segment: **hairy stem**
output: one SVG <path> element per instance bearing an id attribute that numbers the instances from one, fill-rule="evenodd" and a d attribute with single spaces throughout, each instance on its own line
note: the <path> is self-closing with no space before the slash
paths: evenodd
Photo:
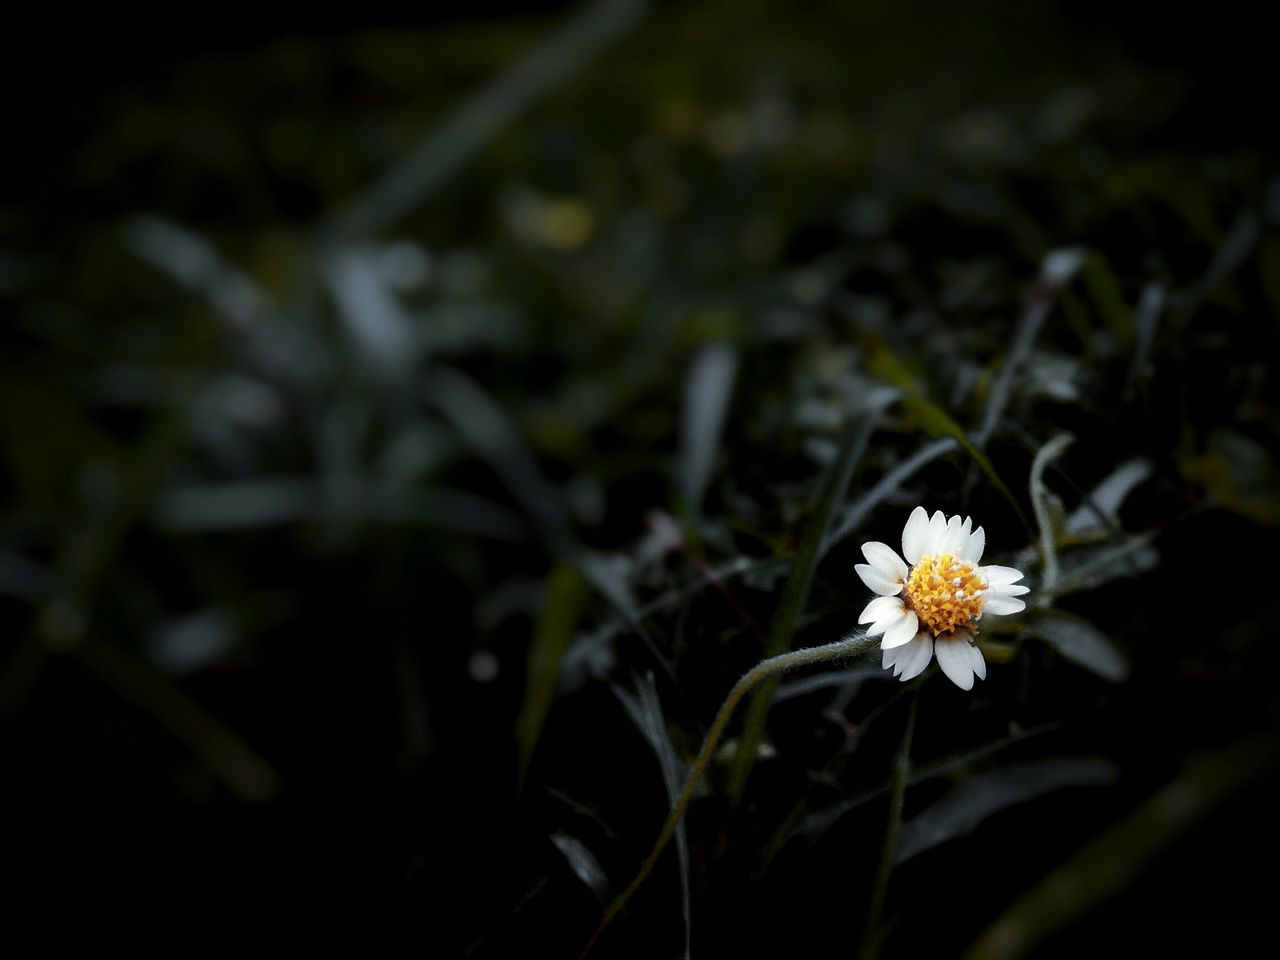
<path id="1" fill-rule="evenodd" d="M 739 703 L 759 683 L 784 672 L 810 664 L 859 655 L 879 643 L 880 637 L 854 636 L 829 644 L 785 653 L 762 661 L 745 674 L 734 686 L 720 708 L 697 756 L 690 769 L 687 779 L 655 844 L 636 876 L 608 908 L 580 956 L 585 957 L 600 936 L 650 874 L 673 836 Z"/>
<path id="2" fill-rule="evenodd" d="M 865 448 L 878 420 L 870 415 L 849 423 L 836 456 L 825 473 L 815 504 L 814 511 L 797 552 L 771 625 L 765 652 L 768 657 L 774 658 L 786 652 L 791 646 L 797 626 L 807 604 L 814 573 L 822 557 L 820 548 L 838 504 L 842 502 L 855 465 Z M 774 695 L 774 683 L 771 679 L 751 697 L 741 735 L 741 748 L 735 756 L 730 772 L 728 792 L 731 804 L 736 808 L 741 800 L 756 757 Z"/>

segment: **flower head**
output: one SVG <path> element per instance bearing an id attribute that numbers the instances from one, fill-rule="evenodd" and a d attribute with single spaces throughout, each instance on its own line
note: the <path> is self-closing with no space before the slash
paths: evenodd
<path id="1" fill-rule="evenodd" d="M 854 567 L 864 583 L 878 595 L 863 610 L 858 623 L 871 624 L 866 633 L 871 636 L 882 634 L 883 665 L 905 681 L 922 673 L 936 653 L 940 669 L 963 690 L 972 689 L 974 674 L 985 680 L 986 664 L 972 637 L 983 614 L 1011 614 L 1025 609 L 1025 602 L 1016 598 L 1029 589 L 1016 583 L 1024 574 L 1009 566 L 979 565 L 986 540 L 982 526 L 973 531 L 971 518 L 945 517 L 939 510 L 930 517 L 923 507 L 915 507 L 905 526 L 902 538 L 903 560 L 894 549 L 881 542 L 869 542 L 861 548 L 868 562 Z"/>

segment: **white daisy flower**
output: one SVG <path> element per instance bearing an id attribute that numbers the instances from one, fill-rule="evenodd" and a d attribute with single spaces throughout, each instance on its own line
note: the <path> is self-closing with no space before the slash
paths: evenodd
<path id="1" fill-rule="evenodd" d="M 972 637 L 983 614 L 1011 614 L 1025 609 L 1025 602 L 1017 597 L 1029 588 L 1016 583 L 1024 574 L 1011 567 L 995 565 L 979 566 L 986 540 L 982 526 L 973 531 L 971 518 L 945 517 L 939 510 L 930 517 L 923 507 L 915 507 L 905 526 L 902 539 L 903 560 L 895 550 L 881 542 L 869 542 L 861 548 L 868 562 L 854 567 L 864 583 L 878 595 L 863 610 L 858 623 L 869 624 L 868 636 L 882 635 L 883 666 L 905 681 L 921 674 L 935 654 L 942 670 L 960 689 L 971 690 L 975 675 L 985 680 L 986 664 Z"/>

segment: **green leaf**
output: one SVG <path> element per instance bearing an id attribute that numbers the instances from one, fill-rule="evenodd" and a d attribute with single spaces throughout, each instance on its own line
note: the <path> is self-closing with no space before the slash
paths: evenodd
<path id="1" fill-rule="evenodd" d="M 529 653 L 525 697 L 515 726 L 518 752 L 518 785 L 522 787 L 546 717 L 554 697 L 560 664 L 581 614 L 587 592 L 585 580 L 573 566 L 562 563 L 554 568 L 547 581 L 545 604 L 534 634 Z"/>

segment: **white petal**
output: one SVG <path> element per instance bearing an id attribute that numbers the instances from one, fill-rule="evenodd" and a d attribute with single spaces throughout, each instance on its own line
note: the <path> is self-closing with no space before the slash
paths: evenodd
<path id="1" fill-rule="evenodd" d="M 1026 605 L 1023 600 L 1001 594 L 989 595 L 984 596 L 983 612 L 998 615 L 1017 613 L 1025 609 Z"/>
<path id="2" fill-rule="evenodd" d="M 970 644 L 966 634 L 961 633 L 937 638 L 935 642 L 935 654 L 942 670 L 957 686 L 966 691 L 972 688 L 974 680 L 973 664 L 969 650 Z"/>
<path id="3" fill-rule="evenodd" d="M 927 511 L 921 506 L 917 506 L 912 512 L 904 528 L 902 540 L 903 553 L 908 563 L 913 564 L 917 563 L 924 552 L 924 548 L 929 524 Z"/>
<path id="4" fill-rule="evenodd" d="M 976 676 L 980 679 L 985 680 L 987 675 L 985 660 L 980 650 L 976 644 L 970 644 L 970 651 L 973 670 Z"/>
<path id="5" fill-rule="evenodd" d="M 945 517 L 941 511 L 936 511 L 930 518 L 924 545 L 923 553 L 927 555 L 936 555 L 940 553 L 946 537 L 947 529 Z"/>
<path id="6" fill-rule="evenodd" d="M 887 576 L 874 567 L 868 564 L 859 564 L 854 567 L 858 575 L 869 588 L 878 594 L 885 596 L 891 596 L 899 593 L 902 589 L 902 583 Z"/>
<path id="7" fill-rule="evenodd" d="M 1018 596 L 1028 593 L 1030 588 L 1021 584 L 998 584 L 1000 585 L 989 586 L 986 592 L 986 596 Z"/>
<path id="8" fill-rule="evenodd" d="M 870 564 L 880 572 L 893 579 L 901 581 L 906 578 L 908 570 L 907 566 L 894 550 L 886 544 L 872 541 L 862 545 L 862 552 Z"/>
<path id="9" fill-rule="evenodd" d="M 895 597 L 876 597 L 864 610 L 859 622 L 872 622 L 866 631 L 866 636 L 876 636 L 884 633 L 906 616 L 906 611 L 901 600 Z"/>
<path id="10" fill-rule="evenodd" d="M 862 624 L 885 620 L 895 619 L 903 614 L 904 610 L 902 600 L 892 596 L 879 596 L 870 601 L 859 616 L 858 623 Z"/>
<path id="11" fill-rule="evenodd" d="M 980 562 L 985 545 L 985 532 L 983 527 L 979 526 L 969 537 L 967 542 L 961 553 L 963 559 L 976 565 Z"/>
<path id="12" fill-rule="evenodd" d="M 882 649 L 898 646 L 910 642 L 915 636 L 918 630 L 918 618 L 914 611 L 907 611 L 905 616 L 897 622 L 886 631 L 882 640 Z"/>
<path id="13" fill-rule="evenodd" d="M 912 642 L 901 648 L 904 652 L 898 659 L 897 664 L 900 674 L 900 679 L 905 682 L 917 676 L 927 668 L 933 656 L 934 643 L 932 638 L 927 632 L 921 631 Z"/>
<path id="14" fill-rule="evenodd" d="M 955 515 L 948 520 L 943 538 L 938 548 L 938 552 L 958 556 L 968 536 L 968 531 L 963 524 L 960 515 Z"/>
<path id="15" fill-rule="evenodd" d="M 978 572 L 985 578 L 988 584 L 996 585 L 1013 583 L 1023 578 L 1023 573 L 1015 568 L 997 565 L 981 566 Z"/>
<path id="16" fill-rule="evenodd" d="M 871 637 L 883 635 L 899 623 L 905 615 L 905 610 L 900 616 L 877 621 L 867 628 L 866 635 Z"/>
<path id="17" fill-rule="evenodd" d="M 882 666 L 886 669 L 894 666 L 910 649 L 910 644 L 884 649 L 886 648 L 882 648 Z M 895 670 L 896 675 L 899 670 Z"/>

